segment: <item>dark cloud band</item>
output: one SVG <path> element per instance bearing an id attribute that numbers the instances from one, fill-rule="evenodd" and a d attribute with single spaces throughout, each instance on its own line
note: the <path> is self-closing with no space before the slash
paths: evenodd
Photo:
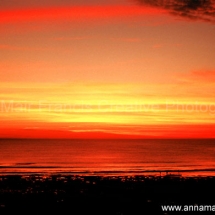
<path id="1" fill-rule="evenodd" d="M 174 15 L 178 16 L 195 20 L 201 20 L 211 22 L 215 25 L 215 0 L 135 0 L 139 3 L 145 5 L 149 5 L 154 7 L 158 7 L 166 10 L 170 13 Z"/>

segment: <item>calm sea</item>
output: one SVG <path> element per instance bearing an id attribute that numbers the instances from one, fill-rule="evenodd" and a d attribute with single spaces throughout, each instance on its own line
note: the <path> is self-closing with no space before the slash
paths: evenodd
<path id="1" fill-rule="evenodd" d="M 87 175 L 136 175 L 145 174 L 149 175 L 154 174 L 165 174 L 172 171 L 176 174 L 178 172 L 183 175 L 215 175 L 215 140 L 0 140 L 0 174 L 64 174 Z"/>

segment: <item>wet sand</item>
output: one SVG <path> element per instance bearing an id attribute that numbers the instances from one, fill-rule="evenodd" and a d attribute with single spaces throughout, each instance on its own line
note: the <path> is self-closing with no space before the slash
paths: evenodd
<path id="1" fill-rule="evenodd" d="M 163 212 L 160 205 L 192 205 L 196 204 L 201 205 L 215 205 L 215 177 L 193 177 L 137 176 L 119 177 L 110 176 L 106 177 L 98 176 L 75 176 L 69 175 L 65 176 L 59 175 L 46 176 L 40 175 L 22 176 L 15 175 L 11 176 L 0 176 L 0 214 L 34 214 L 75 214 L 124 215 L 147 214 L 182 214 L 179 212 Z M 198 212 L 195 214 L 205 214 L 205 212 Z"/>

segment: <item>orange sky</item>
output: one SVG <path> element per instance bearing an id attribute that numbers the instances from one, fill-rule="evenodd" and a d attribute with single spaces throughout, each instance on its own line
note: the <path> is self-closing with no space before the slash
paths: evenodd
<path id="1" fill-rule="evenodd" d="M 150 4 L 146 1 L 111 1 L 107 2 L 99 1 L 52 1 L 47 0 L 43 2 L 21 0 L 18 4 L 5 2 L 0 7 L 0 138 L 208 138 L 215 137 L 215 103 L 214 99 L 215 87 L 215 40 L 214 17 L 209 12 L 213 11 L 214 0 L 210 6 L 200 5 L 193 7 L 184 6 L 181 10 L 185 12 L 186 16 L 176 12 L 172 6 Z M 171 3 L 177 5 L 177 0 Z"/>

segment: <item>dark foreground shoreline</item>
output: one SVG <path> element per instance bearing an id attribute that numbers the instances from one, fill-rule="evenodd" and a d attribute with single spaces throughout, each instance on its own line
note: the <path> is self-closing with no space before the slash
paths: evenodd
<path id="1" fill-rule="evenodd" d="M 98 176 L 58 175 L 44 176 L 46 175 L 4 175 L 0 177 L 0 214 L 31 214 L 35 215 L 48 214 L 76 214 L 123 215 L 150 214 L 154 215 L 159 214 L 210 214 L 214 214 L 215 211 L 210 212 L 206 211 L 184 212 L 178 212 L 162 211 L 161 206 L 164 205 L 211 205 L 215 207 L 215 177 L 200 177 L 146 176 Z"/>

